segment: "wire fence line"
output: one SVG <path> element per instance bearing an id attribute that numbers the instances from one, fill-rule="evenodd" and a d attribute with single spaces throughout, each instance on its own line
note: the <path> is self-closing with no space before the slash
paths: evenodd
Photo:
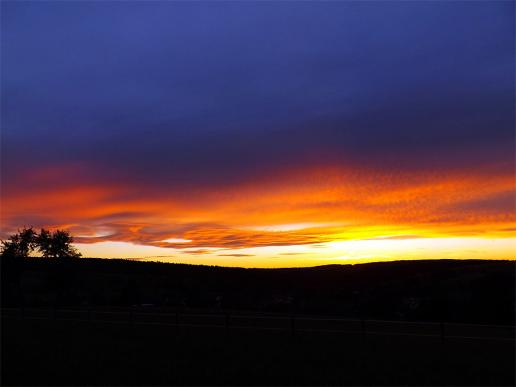
<path id="1" fill-rule="evenodd" d="M 53 320 L 87 322 L 105 324 L 146 325 L 151 326 L 205 328 L 223 329 L 227 332 L 233 330 L 282 331 L 294 335 L 308 333 L 346 334 L 366 336 L 398 336 L 438 338 L 443 342 L 450 339 L 501 341 L 515 343 L 516 326 L 478 324 L 411 321 L 370 320 L 362 319 L 330 318 L 292 315 L 288 316 L 271 316 L 255 314 L 245 314 L 216 311 L 212 313 L 199 313 L 179 311 L 173 312 L 160 312 L 129 309 L 121 310 L 83 309 L 22 308 L 1 308 L 2 318 L 12 318 L 32 320 Z"/>

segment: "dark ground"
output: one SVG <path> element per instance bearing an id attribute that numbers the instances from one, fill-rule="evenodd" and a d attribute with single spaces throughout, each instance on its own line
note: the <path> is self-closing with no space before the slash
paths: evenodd
<path id="1" fill-rule="evenodd" d="M 456 339 L 442 340 L 438 337 L 368 335 L 341 333 L 271 331 L 231 328 L 157 326 L 93 321 L 36 320 L 9 315 L 3 310 L 2 318 L 2 385 L 464 385 L 515 385 L 515 341 Z M 2 307 L 39 307 L 51 313 L 54 307 L 88 310 L 133 310 L 132 304 L 152 303 L 152 310 L 189 312 L 198 309 L 216 313 L 274 313 L 302 316 L 331 315 L 340 317 L 412 321 L 457 322 L 514 325 L 514 291 L 515 263 L 506 261 L 428 261 L 382 263 L 348 266 L 327 266 L 318 268 L 269 270 L 224 268 L 103 260 L 54 261 L 32 259 L 2 266 Z"/>
<path id="2" fill-rule="evenodd" d="M 364 339 L 359 335 L 308 333 L 291 336 L 283 332 L 232 330 L 227 333 L 222 329 L 196 328 L 152 327 L 69 321 L 4 319 L 2 333 L 2 385 L 9 385 L 442 385 L 514 385 L 514 342 L 501 342 L 462 340 L 448 340 L 443 343 L 437 338 L 371 336 Z"/>

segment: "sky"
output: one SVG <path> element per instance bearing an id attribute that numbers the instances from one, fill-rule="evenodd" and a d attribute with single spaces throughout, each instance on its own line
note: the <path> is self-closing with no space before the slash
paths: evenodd
<path id="1" fill-rule="evenodd" d="M 68 229 L 75 237 L 76 245 L 85 257 L 127 258 L 216 265 L 254 267 L 306 266 L 388 260 L 457 258 L 516 259 L 515 174 L 515 4 L 511 1 L 343 1 L 339 2 L 139 1 L 1 1 L 1 208 L 1 239 L 24 226 Z"/>

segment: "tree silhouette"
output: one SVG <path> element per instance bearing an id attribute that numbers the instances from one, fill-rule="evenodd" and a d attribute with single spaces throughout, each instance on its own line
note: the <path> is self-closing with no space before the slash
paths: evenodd
<path id="1" fill-rule="evenodd" d="M 58 230 L 51 232 L 45 229 L 42 229 L 36 239 L 38 248 L 44 257 L 51 258 L 77 258 L 82 255 L 72 246 L 73 238 L 70 233 L 64 230 Z"/>
<path id="2" fill-rule="evenodd" d="M 32 227 L 28 228 L 24 227 L 23 229 L 16 234 L 11 235 L 7 241 L 1 241 L 1 256 L 9 258 L 23 258 L 27 257 L 33 251 L 37 244 L 37 235 Z"/>
<path id="3" fill-rule="evenodd" d="M 76 258 L 82 255 L 72 246 L 73 238 L 69 232 L 64 230 L 57 230 L 53 232 L 42 228 L 39 234 L 34 231 L 32 227 L 29 228 L 24 228 L 17 233 L 10 236 L 8 240 L 1 241 L 0 253 L 3 258 L 25 258 L 36 249 L 40 251 L 43 257 L 52 258 Z"/>
<path id="4" fill-rule="evenodd" d="M 38 236 L 37 237 L 37 246 L 43 256 L 47 258 L 52 256 L 52 236 L 51 232 L 47 230 L 42 228 Z"/>
<path id="5" fill-rule="evenodd" d="M 36 234 L 32 227 L 28 228 L 24 227 L 21 231 L 10 236 L 8 240 L 2 240 L 0 250 L 2 259 L 1 262 L 1 301 L 3 306 L 13 306 L 23 304 L 21 284 L 21 277 L 23 269 L 23 259 L 29 256 L 36 246 Z"/>

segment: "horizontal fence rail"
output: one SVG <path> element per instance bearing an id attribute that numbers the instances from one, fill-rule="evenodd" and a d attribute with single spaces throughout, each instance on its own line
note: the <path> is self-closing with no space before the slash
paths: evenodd
<path id="1" fill-rule="evenodd" d="M 106 309 L 59 309 L 37 308 L 1 308 L 2 318 L 12 318 L 36 320 L 53 320 L 86 321 L 97 323 L 165 326 L 178 327 L 218 328 L 228 330 L 249 330 L 282 331 L 292 334 L 314 333 L 353 334 L 365 337 L 371 335 L 428 337 L 439 338 L 443 341 L 450 339 L 484 340 L 503 341 L 515 341 L 515 333 L 516 327 L 511 326 L 478 324 L 406 321 L 369 320 L 329 318 L 309 316 L 282 316 L 220 312 L 206 313 L 182 312 L 158 312 L 151 310 L 134 309 L 130 308 L 110 310 Z"/>

